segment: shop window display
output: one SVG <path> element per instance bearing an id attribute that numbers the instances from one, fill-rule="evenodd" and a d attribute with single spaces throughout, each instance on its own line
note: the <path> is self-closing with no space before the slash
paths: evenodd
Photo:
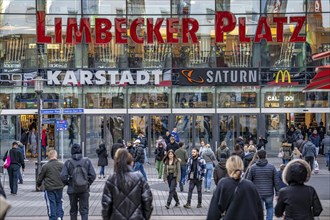
<path id="1" fill-rule="evenodd" d="M 256 108 L 257 106 L 257 93 L 253 92 L 225 92 L 227 93 L 221 92 L 218 97 L 218 107 L 223 108 Z"/>
<path id="2" fill-rule="evenodd" d="M 324 108 L 329 107 L 328 100 L 328 93 L 326 92 L 307 92 L 306 95 L 306 107 L 319 107 Z"/>

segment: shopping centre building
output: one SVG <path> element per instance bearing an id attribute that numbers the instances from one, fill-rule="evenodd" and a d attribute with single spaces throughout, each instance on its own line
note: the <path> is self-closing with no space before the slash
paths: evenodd
<path id="1" fill-rule="evenodd" d="M 214 148 L 225 139 L 232 149 L 236 137 L 243 136 L 246 140 L 250 134 L 255 140 L 261 135 L 268 140 L 267 151 L 277 153 L 288 126 L 306 123 L 307 127 L 323 122 L 326 130 L 330 130 L 330 90 L 303 90 L 315 75 L 317 67 L 330 65 L 330 57 L 323 57 L 313 60 L 311 56 L 330 50 L 330 4 L 328 0 L 137 0 L 0 0 L 0 156 L 8 149 L 13 140 L 19 140 L 23 129 L 36 128 L 41 116 L 43 128 L 48 130 L 48 147 L 58 149 L 63 131 L 64 154 L 69 155 L 70 142 L 82 143 L 86 156 L 95 156 L 95 149 L 101 143 L 106 143 L 109 148 L 117 139 L 133 140 L 141 130 L 146 135 L 152 153 L 157 138 L 176 127 L 181 140 L 191 147 L 198 146 L 202 139 Z M 38 99 L 34 86 L 37 75 L 44 79 L 44 86 L 41 96 L 41 114 L 38 118 Z M 60 131 L 58 122 L 62 117 L 68 128 Z M 330 70 L 325 68 L 325 75 L 330 74 Z"/>

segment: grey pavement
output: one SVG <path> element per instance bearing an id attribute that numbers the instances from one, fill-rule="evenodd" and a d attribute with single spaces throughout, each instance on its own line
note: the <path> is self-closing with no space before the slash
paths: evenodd
<path id="1" fill-rule="evenodd" d="M 212 193 L 203 193 L 202 209 L 193 208 L 197 206 L 197 193 L 195 189 L 192 200 L 192 209 L 186 209 L 182 207 L 187 202 L 187 185 L 184 192 L 178 192 L 179 200 L 180 198 L 181 207 L 177 208 L 172 208 L 174 204 L 172 200 L 172 206 L 168 211 L 165 207 L 168 194 L 168 186 L 162 180 L 158 179 L 157 172 L 153 163 L 152 165 L 144 165 L 148 176 L 148 182 L 151 187 L 154 199 L 153 203 L 154 209 L 151 219 L 158 220 L 167 219 L 170 215 L 172 220 L 181 219 L 187 219 L 194 220 L 205 219 L 212 195 Z M 16 219 L 27 220 L 33 219 L 40 220 L 47 219 L 47 212 L 43 194 L 43 192 L 35 192 L 35 160 L 31 159 L 26 164 L 26 168 L 24 174 L 24 184 L 19 184 L 17 197 L 9 194 L 8 178 L 6 175 L 2 176 L 2 180 L 9 201 L 12 205 L 12 207 L 8 214 L 6 219 Z M 319 174 L 312 176 L 311 181 L 312 185 L 316 188 L 320 196 L 324 211 L 322 212 L 321 219 L 330 219 L 330 191 L 329 193 L 330 172 L 326 168 L 323 162 L 324 158 L 319 158 L 320 168 L 321 168 Z M 98 177 L 91 187 L 90 198 L 90 209 L 89 211 L 90 219 L 101 219 L 101 199 L 105 181 L 105 179 L 98 179 Z M 65 216 L 64 219 L 69 219 L 69 210 L 70 208 L 69 201 L 65 187 L 64 192 L 63 204 Z M 268 161 L 278 167 L 282 161 L 278 158 L 269 158 Z M 113 161 L 109 158 L 110 164 L 106 171 L 108 175 L 112 173 Z M 97 172 L 97 159 L 91 159 Z M 215 188 L 213 181 L 212 183 L 212 188 Z M 320 185 L 324 188 L 317 189 Z"/>

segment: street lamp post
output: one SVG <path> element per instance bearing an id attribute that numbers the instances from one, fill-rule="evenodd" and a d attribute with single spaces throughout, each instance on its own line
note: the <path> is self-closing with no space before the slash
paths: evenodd
<path id="1" fill-rule="evenodd" d="M 41 76 L 37 76 L 35 80 L 34 81 L 34 86 L 35 92 L 37 95 L 37 99 L 38 117 L 38 144 L 37 142 L 38 150 L 38 155 L 36 167 L 36 183 L 37 183 L 37 179 L 39 174 L 41 171 L 42 149 L 41 151 L 42 137 L 42 117 L 41 113 L 42 103 L 41 105 L 42 100 L 41 95 L 43 92 L 43 79 Z M 36 185 L 36 191 L 39 191 L 37 187 L 37 184 Z"/>

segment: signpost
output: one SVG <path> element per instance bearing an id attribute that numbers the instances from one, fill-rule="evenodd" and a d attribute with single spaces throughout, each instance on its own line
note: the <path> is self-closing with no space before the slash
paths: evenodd
<path id="1" fill-rule="evenodd" d="M 62 109 L 49 109 L 41 110 L 41 114 L 44 115 L 50 114 L 51 115 L 56 115 L 60 114 L 60 119 L 52 118 L 48 118 L 42 119 L 42 122 L 46 124 L 55 124 L 56 128 L 56 131 L 60 132 L 60 146 L 61 160 L 63 161 L 64 154 L 63 143 L 64 140 L 63 135 L 63 131 L 68 129 L 68 125 L 67 121 L 63 119 L 63 114 L 82 114 L 84 113 L 84 109 L 82 108 L 70 108 L 64 109 L 60 108 Z"/>

